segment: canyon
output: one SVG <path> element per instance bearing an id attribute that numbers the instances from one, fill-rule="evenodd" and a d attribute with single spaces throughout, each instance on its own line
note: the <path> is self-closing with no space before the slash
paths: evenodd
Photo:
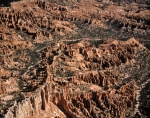
<path id="1" fill-rule="evenodd" d="M 150 56 L 150 2 L 147 0 L 64 0 L 21 0 L 16 1 L 10 0 L 11 1 L 0 2 L 0 118 L 149 118 L 150 114 Z"/>

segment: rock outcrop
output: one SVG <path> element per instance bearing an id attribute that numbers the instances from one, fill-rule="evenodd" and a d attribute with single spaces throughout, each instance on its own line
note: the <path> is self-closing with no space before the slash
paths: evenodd
<path id="1" fill-rule="evenodd" d="M 149 101 L 150 95 L 149 97 L 150 58 L 150 51 L 145 47 L 149 47 L 150 25 L 150 5 L 148 1 L 144 0 L 136 0 L 132 1 L 122 0 L 75 0 L 71 1 L 65 0 L 30 0 L 26 1 L 22 0 L 22 1 L 10 3 L 12 7 L 0 7 L 0 118 L 69 118 L 67 117 L 76 118 L 136 118 L 134 117 L 148 118 L 150 106 Z M 0 2 L 0 6 L 5 6 L 6 4 Z"/>

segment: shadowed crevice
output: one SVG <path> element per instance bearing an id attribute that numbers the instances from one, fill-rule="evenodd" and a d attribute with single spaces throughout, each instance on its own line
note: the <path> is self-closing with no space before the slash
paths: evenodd
<path id="1" fill-rule="evenodd" d="M 16 2 L 21 0 L 1 0 L 0 3 L 0 7 L 10 7 L 11 6 L 11 2 Z"/>

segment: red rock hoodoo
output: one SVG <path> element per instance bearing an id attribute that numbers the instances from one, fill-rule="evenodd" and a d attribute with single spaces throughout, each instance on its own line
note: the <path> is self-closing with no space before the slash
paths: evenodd
<path id="1" fill-rule="evenodd" d="M 150 2 L 146 0 L 136 0 L 132 1 L 126 0 L 70 0 L 24 0 L 16 1 L 10 0 L 6 2 L 0 2 L 0 118 L 149 118 L 150 104 L 149 100 L 150 98 L 150 78 L 150 54 L 149 50 L 150 22 Z"/>

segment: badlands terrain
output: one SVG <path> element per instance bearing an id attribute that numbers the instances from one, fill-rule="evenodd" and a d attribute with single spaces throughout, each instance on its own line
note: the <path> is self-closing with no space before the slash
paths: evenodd
<path id="1" fill-rule="evenodd" d="M 0 3 L 0 118 L 150 118 L 150 32 L 150 0 L 19 0 L 1 0 Z"/>

